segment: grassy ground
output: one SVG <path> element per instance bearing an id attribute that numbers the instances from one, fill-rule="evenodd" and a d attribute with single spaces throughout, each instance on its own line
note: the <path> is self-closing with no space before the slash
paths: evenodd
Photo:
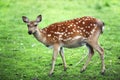
<path id="1" fill-rule="evenodd" d="M 120 36 L 119 38 L 120 32 L 120 22 L 119 24 L 120 18 L 120 5 L 119 0 L 66 0 L 0 0 L 0 80 L 80 80 L 120 80 Z M 104 76 L 100 75 L 101 66 L 101 62 L 99 56 L 99 55 L 96 51 L 96 53 L 92 59 L 87 69 L 84 73 L 80 73 L 80 70 L 85 62 L 87 58 L 86 56 L 87 54 L 87 49 L 88 48 L 84 47 L 73 49 L 65 49 L 65 53 L 66 59 L 68 65 L 68 69 L 65 73 L 63 70 L 63 66 L 61 64 L 62 62 L 60 56 L 58 56 L 55 68 L 55 73 L 51 78 L 47 75 L 51 67 L 51 64 L 52 50 L 51 50 L 47 48 L 36 40 L 33 36 L 29 36 L 27 33 L 27 28 L 25 24 L 23 22 L 21 18 L 22 15 L 28 16 L 31 20 L 35 19 L 37 15 L 42 14 L 43 18 L 43 21 L 39 24 L 40 28 L 42 28 L 50 24 L 55 22 L 62 21 L 79 17 L 86 16 L 92 16 L 100 19 L 104 21 L 106 25 L 105 28 L 104 32 L 99 39 L 99 41 L 102 46 L 105 50 L 105 56 L 106 72 Z M 76 65 L 83 57 L 85 57 L 85 58 L 80 64 Z"/>

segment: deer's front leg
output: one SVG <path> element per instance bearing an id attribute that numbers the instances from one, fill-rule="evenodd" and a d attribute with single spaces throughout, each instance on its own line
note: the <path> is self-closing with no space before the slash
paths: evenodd
<path id="1" fill-rule="evenodd" d="M 50 71 L 49 76 L 51 76 L 53 74 L 55 63 L 58 53 L 60 48 L 58 44 L 56 44 L 53 46 L 53 50 L 52 63 L 52 67 Z"/>

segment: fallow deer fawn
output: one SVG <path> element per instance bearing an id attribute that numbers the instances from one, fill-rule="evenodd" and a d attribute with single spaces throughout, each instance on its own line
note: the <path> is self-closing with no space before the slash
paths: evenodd
<path id="1" fill-rule="evenodd" d="M 85 71 L 86 68 L 89 62 L 94 54 L 94 50 L 92 49 L 95 49 L 100 55 L 102 63 L 102 68 L 101 72 L 103 75 L 105 71 L 104 56 L 104 51 L 100 46 L 98 43 L 98 39 L 100 35 L 103 31 L 104 25 L 104 23 L 98 19 L 90 17 L 86 17 L 78 18 L 72 20 L 68 20 L 63 22 L 58 22 L 50 25 L 45 28 L 41 29 L 38 28 L 38 23 L 41 22 L 42 18 L 42 17 L 40 14 L 35 21 L 29 21 L 28 17 L 22 16 L 23 21 L 26 23 L 27 23 L 28 28 L 28 32 L 29 34 L 33 34 L 36 39 L 48 47 L 52 47 L 53 49 L 52 63 L 52 67 L 49 73 L 49 75 L 52 75 L 53 71 L 54 71 L 55 61 L 59 52 L 61 56 L 64 66 L 64 70 L 68 69 L 67 68 L 65 59 L 63 49 L 63 47 L 70 48 L 74 48 L 79 47 L 85 45 L 87 46 L 89 51 L 88 58 L 81 71 L 81 72 Z"/>

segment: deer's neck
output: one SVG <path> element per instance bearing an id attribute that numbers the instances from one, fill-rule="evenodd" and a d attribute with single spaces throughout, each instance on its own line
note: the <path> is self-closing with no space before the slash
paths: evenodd
<path id="1" fill-rule="evenodd" d="M 46 39 L 44 35 L 44 32 L 43 34 L 41 29 L 37 29 L 37 31 L 33 34 L 36 39 L 44 44 L 46 43 Z"/>

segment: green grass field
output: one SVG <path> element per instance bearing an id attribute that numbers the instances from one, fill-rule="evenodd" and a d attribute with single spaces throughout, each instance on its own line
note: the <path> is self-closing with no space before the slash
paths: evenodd
<path id="1" fill-rule="evenodd" d="M 0 80 L 120 80 L 120 36 L 119 38 L 120 32 L 120 1 L 118 0 L 65 0 L 0 0 Z M 101 61 L 99 57 L 99 54 L 96 52 L 87 68 L 87 69 L 84 73 L 80 73 L 80 70 L 85 62 L 87 58 L 86 56 L 88 51 L 86 47 L 82 47 L 73 49 L 69 49 L 65 48 L 65 53 L 66 61 L 68 66 L 68 70 L 65 72 L 63 69 L 62 61 L 60 56 L 58 56 L 56 63 L 54 76 L 50 77 L 48 75 L 51 66 L 52 50 L 47 48 L 42 44 L 36 40 L 33 36 L 29 36 L 27 32 L 27 28 L 26 24 L 24 24 L 21 17 L 24 15 L 30 18 L 30 20 L 34 20 L 39 14 L 41 14 L 43 18 L 42 22 L 39 24 L 39 28 L 43 28 L 52 23 L 71 19 L 84 16 L 92 16 L 101 19 L 106 24 L 104 32 L 101 36 L 100 35 L 99 42 L 101 45 L 105 50 L 105 57 L 106 71 L 104 76 L 100 74 L 101 68 Z M 85 57 L 85 59 L 80 62 L 80 64 L 76 64 L 84 57 Z"/>

